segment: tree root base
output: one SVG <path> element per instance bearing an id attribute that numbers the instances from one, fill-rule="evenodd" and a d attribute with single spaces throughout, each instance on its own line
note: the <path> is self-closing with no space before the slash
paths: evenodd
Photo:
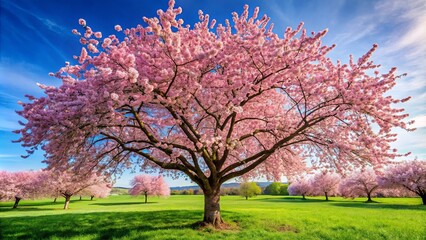
<path id="1" fill-rule="evenodd" d="M 219 224 L 215 223 L 217 224 L 208 223 L 203 221 L 200 221 L 193 224 L 192 223 L 192 228 L 197 230 L 211 232 L 217 230 L 239 230 L 239 226 L 236 224 L 230 224 L 223 222 Z"/>

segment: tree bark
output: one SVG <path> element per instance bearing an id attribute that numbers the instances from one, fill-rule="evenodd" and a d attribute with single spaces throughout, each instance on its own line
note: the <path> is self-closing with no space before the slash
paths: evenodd
<path id="1" fill-rule="evenodd" d="M 216 228 L 220 228 L 223 223 L 223 219 L 221 218 L 220 209 L 220 190 L 216 190 L 211 193 L 205 193 L 204 198 L 204 217 L 203 222 L 208 225 L 212 225 Z"/>
<path id="2" fill-rule="evenodd" d="M 329 201 L 328 194 L 329 193 L 325 192 L 326 201 Z"/>
<path id="3" fill-rule="evenodd" d="M 64 209 L 68 209 L 71 196 L 67 195 L 66 194 L 65 199 Z"/>
<path id="4" fill-rule="evenodd" d="M 91 200 L 92 201 L 94 197 L 92 194 L 90 201 Z"/>
<path id="5" fill-rule="evenodd" d="M 145 205 L 147 203 L 147 199 L 148 195 L 147 193 L 144 194 L 145 198 Z"/>
<path id="6" fill-rule="evenodd" d="M 17 208 L 18 205 L 21 199 L 22 198 L 16 197 L 15 198 L 15 202 L 13 206 L 13 209 Z"/>
<path id="7" fill-rule="evenodd" d="M 82 200 L 82 196 L 80 194 L 80 199 L 78 200 Z"/>
<path id="8" fill-rule="evenodd" d="M 245 196 L 246 200 L 248 200 L 248 196 Z"/>
<path id="9" fill-rule="evenodd" d="M 57 199 L 55 196 L 53 203 L 56 203 Z"/>
<path id="10" fill-rule="evenodd" d="M 425 195 L 421 195 L 422 201 L 424 206 L 425 204 L 426 206 L 426 193 Z"/>
<path id="11" fill-rule="evenodd" d="M 302 199 L 305 200 L 306 200 L 305 196 L 306 195 L 302 194 Z"/>
<path id="12" fill-rule="evenodd" d="M 371 198 L 371 194 L 367 194 L 368 199 L 367 202 L 373 202 Z"/>

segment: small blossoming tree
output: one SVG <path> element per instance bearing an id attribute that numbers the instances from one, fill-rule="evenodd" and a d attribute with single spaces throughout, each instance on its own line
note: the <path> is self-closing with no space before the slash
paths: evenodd
<path id="1" fill-rule="evenodd" d="M 169 187 L 161 175 L 156 177 L 155 176 L 145 175 L 139 175 L 134 177 L 130 184 L 133 186 L 129 189 L 129 193 L 132 195 L 139 195 L 143 194 L 145 197 L 145 203 L 147 203 L 147 199 L 149 195 L 152 196 L 169 196 L 170 194 L 170 189 Z"/>
<path id="2" fill-rule="evenodd" d="M 339 190 L 341 194 L 345 197 L 350 197 L 354 198 L 355 197 L 364 196 L 368 198 L 366 202 L 373 202 L 371 198 L 374 193 L 379 190 L 380 185 L 378 177 L 373 169 L 362 169 L 364 170 L 354 172 L 340 183 Z"/>
<path id="3" fill-rule="evenodd" d="M 306 200 L 306 196 L 313 193 L 313 190 L 310 178 L 306 176 L 302 177 L 300 177 L 293 179 L 288 187 L 288 191 L 290 195 L 297 195 L 302 196 L 302 199 Z"/>
<path id="4" fill-rule="evenodd" d="M 312 177 L 311 182 L 312 187 L 313 191 L 313 194 L 318 195 L 322 195 L 323 193 L 327 201 L 329 200 L 328 196 L 330 195 L 334 195 L 338 194 L 338 189 L 341 178 L 338 174 L 334 173 L 326 172 L 319 172 Z"/>

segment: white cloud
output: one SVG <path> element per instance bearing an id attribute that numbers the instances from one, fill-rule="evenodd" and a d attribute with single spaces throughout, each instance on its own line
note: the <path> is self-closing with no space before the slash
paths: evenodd
<path id="1" fill-rule="evenodd" d="M 426 115 L 421 115 L 423 116 L 417 116 L 412 119 L 413 120 L 416 122 L 412 125 L 412 127 L 417 128 L 421 128 L 426 127 Z"/>

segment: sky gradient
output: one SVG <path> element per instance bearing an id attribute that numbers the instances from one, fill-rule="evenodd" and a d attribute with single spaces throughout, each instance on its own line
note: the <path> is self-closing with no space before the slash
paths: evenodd
<path id="1" fill-rule="evenodd" d="M 381 63 L 383 72 L 394 66 L 398 67 L 398 73 L 409 73 L 406 77 L 399 80 L 396 86 L 390 93 L 398 98 L 412 96 L 412 100 L 402 105 L 410 115 L 409 119 L 415 119 L 417 130 L 413 132 L 397 131 L 399 140 L 393 144 L 401 153 L 412 152 L 409 158 L 426 159 L 426 29 L 423 25 L 426 21 L 426 1 L 422 0 L 403 1 L 399 0 L 354 1 L 348 0 L 301 1 L 239 0 L 227 1 L 223 0 L 203 1 L 178 0 L 175 5 L 183 8 L 182 19 L 192 26 L 198 19 L 198 10 L 202 10 L 220 23 L 232 17 L 231 12 L 242 13 L 244 3 L 248 4 L 252 12 L 255 6 L 260 6 L 260 16 L 267 14 L 275 25 L 274 32 L 282 36 L 287 25 L 294 28 L 303 20 L 306 30 L 318 32 L 328 27 L 329 31 L 324 40 L 325 45 L 338 44 L 329 55 L 333 60 L 339 59 L 346 63 L 352 53 L 356 59 L 369 50 L 375 42 L 380 47 L 373 56 L 376 63 Z M 19 116 L 14 112 L 20 109 L 18 101 L 25 101 L 24 95 L 42 96 L 43 92 L 37 87 L 36 83 L 58 86 L 61 80 L 48 76 L 48 72 L 56 72 L 67 61 L 74 62 L 73 55 L 79 55 L 81 47 L 76 36 L 70 32 L 75 28 L 79 30 L 78 19 L 83 17 L 94 31 L 101 31 L 104 36 L 115 34 L 114 27 L 118 23 L 124 28 L 130 28 L 143 23 L 142 16 L 155 17 L 157 9 L 167 9 L 167 1 L 132 1 L 128 0 L 110 1 L 56 1 L 40 0 L 36 1 L 8 0 L 0 0 L 0 170 L 17 171 L 43 168 L 43 152 L 38 152 L 26 159 L 20 158 L 26 151 L 18 144 L 11 141 L 19 138 L 12 131 L 19 128 Z M 127 173 L 117 182 L 117 186 L 128 186 L 129 180 L 134 174 Z M 174 181 L 166 179 L 171 186 L 192 185 L 184 179 Z"/>

